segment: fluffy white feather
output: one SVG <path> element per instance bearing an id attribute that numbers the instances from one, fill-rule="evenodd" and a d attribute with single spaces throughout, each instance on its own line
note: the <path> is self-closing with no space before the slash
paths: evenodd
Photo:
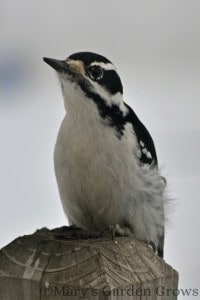
<path id="1" fill-rule="evenodd" d="M 90 231 L 101 230 L 105 227 L 110 225 L 117 224 L 121 225 L 129 224 L 134 234 L 139 238 L 145 240 L 150 240 L 157 244 L 158 242 L 158 237 L 162 236 L 164 229 L 164 204 L 163 200 L 164 184 L 159 172 L 156 168 L 143 167 L 139 164 L 137 152 L 138 148 L 137 141 L 130 123 L 127 124 L 121 141 L 115 133 L 115 129 L 106 125 L 102 119 L 94 102 L 87 99 L 81 89 L 75 83 L 69 82 L 65 77 L 60 76 L 67 113 L 61 125 L 56 144 L 54 153 L 55 171 L 63 207 L 65 212 L 71 223 Z"/>

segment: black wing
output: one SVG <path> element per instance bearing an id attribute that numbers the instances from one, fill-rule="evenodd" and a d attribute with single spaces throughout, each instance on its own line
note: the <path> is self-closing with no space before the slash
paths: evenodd
<path id="1" fill-rule="evenodd" d="M 141 151 L 140 160 L 142 164 L 148 164 L 151 166 L 157 167 L 158 163 L 155 147 L 153 140 L 150 134 L 146 128 L 141 122 L 138 118 L 134 111 L 126 104 L 125 104 L 128 109 L 128 113 L 126 117 L 126 121 L 131 123 L 135 132 L 137 138 L 140 151 Z M 160 257 L 163 257 L 164 241 L 164 234 L 159 238 L 159 242 L 157 246 L 157 252 Z M 165 181 L 164 177 L 163 180 Z"/>
<path id="2" fill-rule="evenodd" d="M 129 111 L 126 117 L 126 121 L 131 123 L 135 132 L 138 141 L 138 145 L 140 150 L 140 153 L 139 158 L 142 164 L 147 164 L 152 165 L 157 167 L 158 162 L 154 143 L 152 138 L 150 134 L 146 128 L 141 122 L 138 118 L 134 111 L 126 104 L 125 104 Z"/>

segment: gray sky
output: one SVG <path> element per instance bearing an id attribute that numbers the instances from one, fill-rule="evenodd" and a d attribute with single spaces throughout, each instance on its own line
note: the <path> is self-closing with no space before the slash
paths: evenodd
<path id="1" fill-rule="evenodd" d="M 104 55 L 115 63 L 123 81 L 125 101 L 129 103 L 143 122 L 150 130 L 156 145 L 160 164 L 169 184 L 169 196 L 174 199 L 171 209 L 170 225 L 168 225 L 165 248 L 165 260 L 180 272 L 180 288 L 198 288 L 200 293 L 199 271 L 200 263 L 198 258 L 200 250 L 199 233 L 199 196 L 200 162 L 199 158 L 200 146 L 200 81 L 200 2 L 196 0 L 141 1 L 127 0 L 96 1 L 92 0 L 56 1 L 38 0 L 30 1 L 20 0 L 16 1 L 2 0 L 0 6 L 0 136 L 1 140 L 0 171 L 0 248 L 21 234 L 28 234 L 43 226 L 52 227 L 64 225 L 66 221 L 59 199 L 53 168 L 53 150 L 58 129 L 64 113 L 61 91 L 55 73 L 42 62 L 43 56 L 63 59 L 74 52 L 85 50 L 93 51 Z M 179 300 L 188 298 L 180 296 Z"/>

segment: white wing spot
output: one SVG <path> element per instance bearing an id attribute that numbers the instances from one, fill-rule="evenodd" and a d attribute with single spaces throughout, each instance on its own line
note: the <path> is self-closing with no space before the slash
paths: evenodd
<path id="1" fill-rule="evenodd" d="M 144 147 L 144 144 L 141 140 L 140 143 L 141 147 Z"/>
<path id="2" fill-rule="evenodd" d="M 148 156 L 147 151 L 147 150 L 148 149 L 144 148 L 143 147 L 142 152 Z"/>
<path id="3" fill-rule="evenodd" d="M 152 156 L 150 152 L 148 150 L 147 155 L 147 157 L 150 159 L 152 159 Z"/>

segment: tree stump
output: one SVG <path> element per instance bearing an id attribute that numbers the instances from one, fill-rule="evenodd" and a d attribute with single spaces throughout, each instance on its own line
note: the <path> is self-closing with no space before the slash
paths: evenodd
<path id="1" fill-rule="evenodd" d="M 52 230 L 44 228 L 31 235 L 27 235 L 16 239 L 8 245 L 0 250 L 0 300 L 45 300 L 72 299 L 103 299 L 158 300 L 173 300 L 177 299 L 178 273 L 163 260 L 156 255 L 146 244 L 132 237 L 119 237 L 114 240 L 109 237 L 94 239 L 89 238 L 83 239 L 73 238 L 73 235 L 66 238 L 62 237 L 63 228 Z"/>

